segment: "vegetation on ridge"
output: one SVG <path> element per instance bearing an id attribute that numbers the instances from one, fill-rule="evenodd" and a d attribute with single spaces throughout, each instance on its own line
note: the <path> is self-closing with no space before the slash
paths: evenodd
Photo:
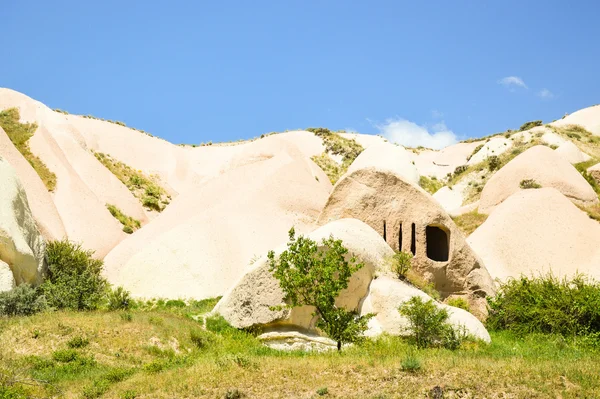
<path id="1" fill-rule="evenodd" d="M 164 189 L 159 186 L 155 181 L 156 179 L 146 177 L 141 171 L 137 171 L 124 163 L 113 159 L 110 155 L 98 152 L 94 152 L 95 157 L 110 171 L 133 193 L 136 198 L 140 199 L 143 205 L 150 209 L 160 212 L 169 204 L 170 196 L 165 193 Z"/>
<path id="2" fill-rule="evenodd" d="M 57 179 L 55 174 L 49 170 L 42 160 L 31 152 L 28 141 L 34 134 L 38 126 L 34 123 L 20 123 L 20 113 L 16 107 L 0 111 L 0 125 L 16 148 L 31 165 L 38 175 L 50 193 L 56 188 Z"/>
<path id="3" fill-rule="evenodd" d="M 337 132 L 333 132 L 326 128 L 307 128 L 306 130 L 313 133 L 317 136 L 321 138 L 326 149 L 322 154 L 311 158 L 328 176 L 332 184 L 335 184 L 340 177 L 345 173 L 350 165 L 364 149 L 356 140 L 344 138 Z M 339 164 L 332 159 L 329 154 L 341 156 L 341 164 Z"/>
<path id="4" fill-rule="evenodd" d="M 107 209 L 108 209 L 112 216 L 116 218 L 123 226 L 123 231 L 128 234 L 132 234 L 133 232 L 141 227 L 140 221 L 124 214 L 119 208 L 114 205 L 110 204 L 106 204 Z"/>

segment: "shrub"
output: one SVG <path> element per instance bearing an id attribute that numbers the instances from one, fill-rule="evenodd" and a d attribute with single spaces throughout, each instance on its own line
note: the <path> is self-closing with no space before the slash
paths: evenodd
<path id="1" fill-rule="evenodd" d="M 495 155 L 491 155 L 493 156 L 489 156 L 487 160 L 488 165 L 488 169 L 491 171 L 493 171 L 500 168 L 501 165 L 499 157 Z"/>
<path id="2" fill-rule="evenodd" d="M 335 307 L 335 300 L 341 291 L 347 288 L 349 280 L 353 273 L 365 266 L 353 256 L 346 260 L 348 250 L 343 246 L 341 240 L 336 240 L 332 235 L 327 239 L 323 239 L 320 248 L 316 242 L 303 236 L 295 237 L 295 232 L 293 228 L 289 232 L 289 241 L 286 249 L 276 260 L 274 251 L 268 252 L 269 270 L 279 282 L 281 288 L 285 294 L 287 307 L 314 306 L 316 310 L 313 315 L 318 316 L 317 327 L 337 342 L 338 352 L 344 342 L 357 342 L 362 339 L 362 335 L 367 328 L 367 322 L 373 315 L 358 316 L 355 311 Z"/>
<path id="3" fill-rule="evenodd" d="M 328 388 L 326 387 L 322 387 L 324 388 L 320 388 L 316 391 L 317 395 L 322 396 L 327 395 L 328 393 Z"/>
<path id="4" fill-rule="evenodd" d="M 399 251 L 392 256 L 391 263 L 391 267 L 393 272 L 397 275 L 399 279 L 405 279 L 407 274 L 411 267 L 412 254 L 407 252 Z"/>
<path id="5" fill-rule="evenodd" d="M 38 289 L 32 287 L 28 284 L 22 284 L 6 292 L 0 292 L 0 316 L 25 316 L 40 312 L 47 308 L 46 298 L 42 295 Z"/>
<path id="6" fill-rule="evenodd" d="M 538 189 L 542 187 L 542 186 L 533 179 L 525 179 L 520 182 L 520 188 L 523 189 Z"/>
<path id="7" fill-rule="evenodd" d="M 153 209 L 160 212 L 162 209 L 161 207 L 158 199 L 152 196 L 144 196 L 142 200 L 142 204 L 147 207 L 151 209 Z"/>
<path id="8" fill-rule="evenodd" d="M 457 176 L 465 172 L 468 168 L 468 166 L 466 165 L 461 165 L 457 167 L 456 167 L 454 171 L 454 176 Z"/>
<path id="9" fill-rule="evenodd" d="M 223 317 L 219 315 L 208 317 L 205 321 L 207 330 L 215 333 L 220 334 L 236 331 L 236 329 L 229 324 Z"/>
<path id="10" fill-rule="evenodd" d="M 451 349 L 457 349 L 464 338 L 463 335 L 456 331 L 446 322 L 449 316 L 446 310 L 442 308 L 438 308 L 433 300 L 424 301 L 421 297 L 415 296 L 399 307 L 399 313 L 408 318 L 412 333 L 412 337 L 417 347 L 422 348 L 439 346 Z"/>
<path id="11" fill-rule="evenodd" d="M 467 311 L 470 311 L 470 307 L 468 301 L 461 297 L 454 297 L 456 298 L 452 298 L 447 301 L 447 305 L 463 309 Z"/>
<path id="12" fill-rule="evenodd" d="M 86 310 L 93 310 L 99 307 L 106 294 L 108 283 L 101 275 L 103 264 L 101 260 L 92 258 L 93 252 L 84 250 L 80 245 L 66 240 L 49 242 L 46 249 L 46 256 L 48 264 L 48 272 L 47 277 L 41 288 L 50 306 L 59 309 Z"/>
<path id="13" fill-rule="evenodd" d="M 421 363 L 418 358 L 413 354 L 415 353 L 410 353 L 407 357 L 402 360 L 401 365 L 401 369 L 402 371 L 411 372 L 416 372 L 420 370 L 421 368 Z"/>
<path id="14" fill-rule="evenodd" d="M 550 275 L 529 278 L 525 277 L 509 280 L 501 286 L 495 297 L 488 299 L 490 311 L 486 326 L 493 330 L 510 330 L 519 333 L 530 333 L 534 332 L 560 334 L 566 336 L 591 334 L 600 332 L 600 284 L 581 275 L 576 276 L 571 281 L 565 278 L 561 279 Z"/>
<path id="15" fill-rule="evenodd" d="M 63 363 L 67 363 L 72 362 L 78 359 L 78 352 L 73 349 L 65 349 L 61 350 L 58 350 L 54 352 L 53 351 L 52 357 L 55 361 Z"/>
<path id="16" fill-rule="evenodd" d="M 523 124 L 519 129 L 519 131 L 523 131 L 528 130 L 535 127 L 540 126 L 544 123 L 540 120 L 536 120 L 534 121 L 530 121 Z"/>
<path id="17" fill-rule="evenodd" d="M 89 344 L 89 340 L 80 336 L 76 336 L 67 342 L 67 346 L 72 349 L 82 348 L 88 345 Z"/>
<path id="18" fill-rule="evenodd" d="M 106 204 L 107 209 L 108 209 L 112 216 L 116 218 L 123 226 L 123 231 L 129 234 L 134 233 L 132 232 L 141 227 L 140 221 L 133 218 L 124 214 L 119 208 L 114 205 L 110 204 Z"/>
<path id="19" fill-rule="evenodd" d="M 230 389 L 225 393 L 224 398 L 225 399 L 240 399 L 244 397 L 245 395 L 238 389 Z"/>
<path id="20" fill-rule="evenodd" d="M 110 311 L 118 310 L 126 310 L 130 308 L 132 302 L 130 292 L 119 286 L 118 288 L 112 289 L 108 292 L 108 302 L 107 306 Z"/>
<path id="21" fill-rule="evenodd" d="M 215 341 L 214 336 L 210 333 L 206 331 L 198 329 L 190 330 L 190 339 L 195 346 L 199 349 L 204 349 L 210 346 Z"/>

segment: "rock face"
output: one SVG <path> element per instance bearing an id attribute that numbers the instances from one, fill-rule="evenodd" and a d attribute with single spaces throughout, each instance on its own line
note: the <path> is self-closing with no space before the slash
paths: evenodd
<path id="1" fill-rule="evenodd" d="M 583 205 L 597 204 L 598 198 L 593 189 L 574 167 L 553 150 L 545 146 L 534 146 L 516 157 L 503 167 L 489 179 L 482 192 L 479 209 L 483 213 L 489 213 L 497 206 L 514 193 L 520 190 L 520 181 L 532 179 L 543 187 L 553 187 L 572 200 Z"/>
<path id="2" fill-rule="evenodd" d="M 45 244 L 38 230 L 30 210 L 25 191 L 17 177 L 14 168 L 0 157 L 0 285 L 0 291 L 7 291 L 23 283 L 36 285 L 40 283 L 44 272 L 44 260 Z"/>
<path id="3" fill-rule="evenodd" d="M 452 295 L 463 295 L 471 304 L 471 308 L 485 314 L 485 296 L 494 294 L 492 281 L 482 262 L 465 241 L 465 237 L 437 201 L 420 188 L 409 183 L 397 174 L 372 168 L 365 168 L 345 175 L 335 186 L 318 220 L 320 225 L 344 218 L 354 218 L 363 221 L 380 234 L 392 249 L 410 252 L 414 255 L 412 264 L 414 269 L 428 281 L 434 283 L 437 290 L 445 297 Z"/>
<path id="4" fill-rule="evenodd" d="M 504 137 L 494 137 L 484 144 L 482 148 L 470 158 L 467 164 L 472 165 L 479 163 L 485 160 L 491 156 L 496 156 L 500 155 L 505 152 L 512 147 L 512 141 Z"/>
<path id="5" fill-rule="evenodd" d="M 496 207 L 485 222 L 469 236 L 468 242 L 484 261 L 488 270 L 493 278 L 503 280 L 523 274 L 528 276 L 551 272 L 556 276 L 573 276 L 576 272 L 584 273 L 597 279 L 600 279 L 600 224 L 590 218 L 557 190 L 553 188 L 523 190 L 517 192 Z"/>
<path id="6" fill-rule="evenodd" d="M 572 125 L 578 125 L 582 126 L 587 130 L 592 133 L 596 135 L 600 135 L 600 105 L 596 105 L 578 111 L 571 114 L 562 119 L 556 121 L 551 124 L 557 126 Z"/>
<path id="7" fill-rule="evenodd" d="M 561 145 L 554 151 L 558 154 L 564 159 L 570 163 L 573 164 L 584 162 L 590 159 L 590 156 L 582 152 L 572 141 L 567 141 Z"/>
<path id="8" fill-rule="evenodd" d="M 371 312 L 378 313 L 377 317 L 371 320 L 367 334 L 373 336 L 385 332 L 398 334 L 405 333 L 406 320 L 399 315 L 396 309 L 405 301 L 416 295 L 429 298 L 427 295 L 399 280 L 386 276 L 386 259 L 394 253 L 377 232 L 357 219 L 343 219 L 324 225 L 307 236 L 319 243 L 331 235 L 343 241 L 343 245 L 363 263 L 364 267 L 351 277 L 348 288 L 342 292 L 336 301 L 336 305 L 358 311 L 361 315 Z M 261 326 L 264 332 L 262 337 L 266 343 L 278 348 L 302 348 L 327 345 L 326 341 L 316 339 L 318 332 L 315 327 L 316 319 L 312 315 L 314 308 L 306 306 L 300 308 L 277 310 L 271 308 L 284 303 L 284 296 L 278 282 L 270 273 L 267 258 L 263 257 L 254 264 L 223 297 L 215 307 L 214 312 L 223 316 L 229 323 L 238 328 Z M 451 308 L 453 324 L 462 325 L 474 336 L 489 341 L 489 336 L 481 323 L 470 313 Z M 279 254 L 288 247 L 282 245 L 274 253 Z"/>
<path id="9" fill-rule="evenodd" d="M 349 167 L 347 173 L 348 174 L 360 169 L 372 167 L 382 170 L 387 170 L 397 174 L 407 181 L 417 185 L 419 181 L 419 174 L 416 167 L 412 162 L 412 155 L 403 147 L 389 143 L 381 143 L 369 147 L 362 152 Z"/>

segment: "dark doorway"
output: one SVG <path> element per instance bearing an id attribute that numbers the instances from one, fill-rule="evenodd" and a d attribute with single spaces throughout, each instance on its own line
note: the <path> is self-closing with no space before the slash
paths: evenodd
<path id="1" fill-rule="evenodd" d="M 383 224 L 383 237 L 384 241 L 386 241 L 387 243 L 386 234 L 386 222 L 384 219 Z"/>
<path id="2" fill-rule="evenodd" d="M 441 228 L 436 226 L 426 226 L 426 235 L 427 257 L 432 260 L 437 261 L 448 261 L 449 257 L 449 237 L 447 232 Z"/>
<path id="3" fill-rule="evenodd" d="M 398 250 L 401 251 L 402 251 L 402 224 L 400 224 L 399 231 L 399 237 Z"/>
<path id="4" fill-rule="evenodd" d="M 414 257 L 416 254 L 416 228 L 415 223 L 412 223 L 411 228 L 411 251 Z"/>

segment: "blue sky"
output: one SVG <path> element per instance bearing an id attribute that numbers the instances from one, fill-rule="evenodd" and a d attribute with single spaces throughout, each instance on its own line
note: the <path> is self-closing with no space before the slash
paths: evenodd
<path id="1" fill-rule="evenodd" d="M 16 89 L 55 108 L 122 121 L 177 143 L 194 143 L 254 137 L 266 132 L 315 126 L 385 134 L 415 143 L 440 145 L 457 139 L 480 136 L 519 127 L 525 121 L 539 119 L 549 122 L 568 113 L 600 102 L 600 50 L 598 26 L 600 3 L 593 1 L 564 2 L 552 1 L 251 1 L 104 1 L 100 2 L 5 0 L 2 8 L 0 86 Z"/>

